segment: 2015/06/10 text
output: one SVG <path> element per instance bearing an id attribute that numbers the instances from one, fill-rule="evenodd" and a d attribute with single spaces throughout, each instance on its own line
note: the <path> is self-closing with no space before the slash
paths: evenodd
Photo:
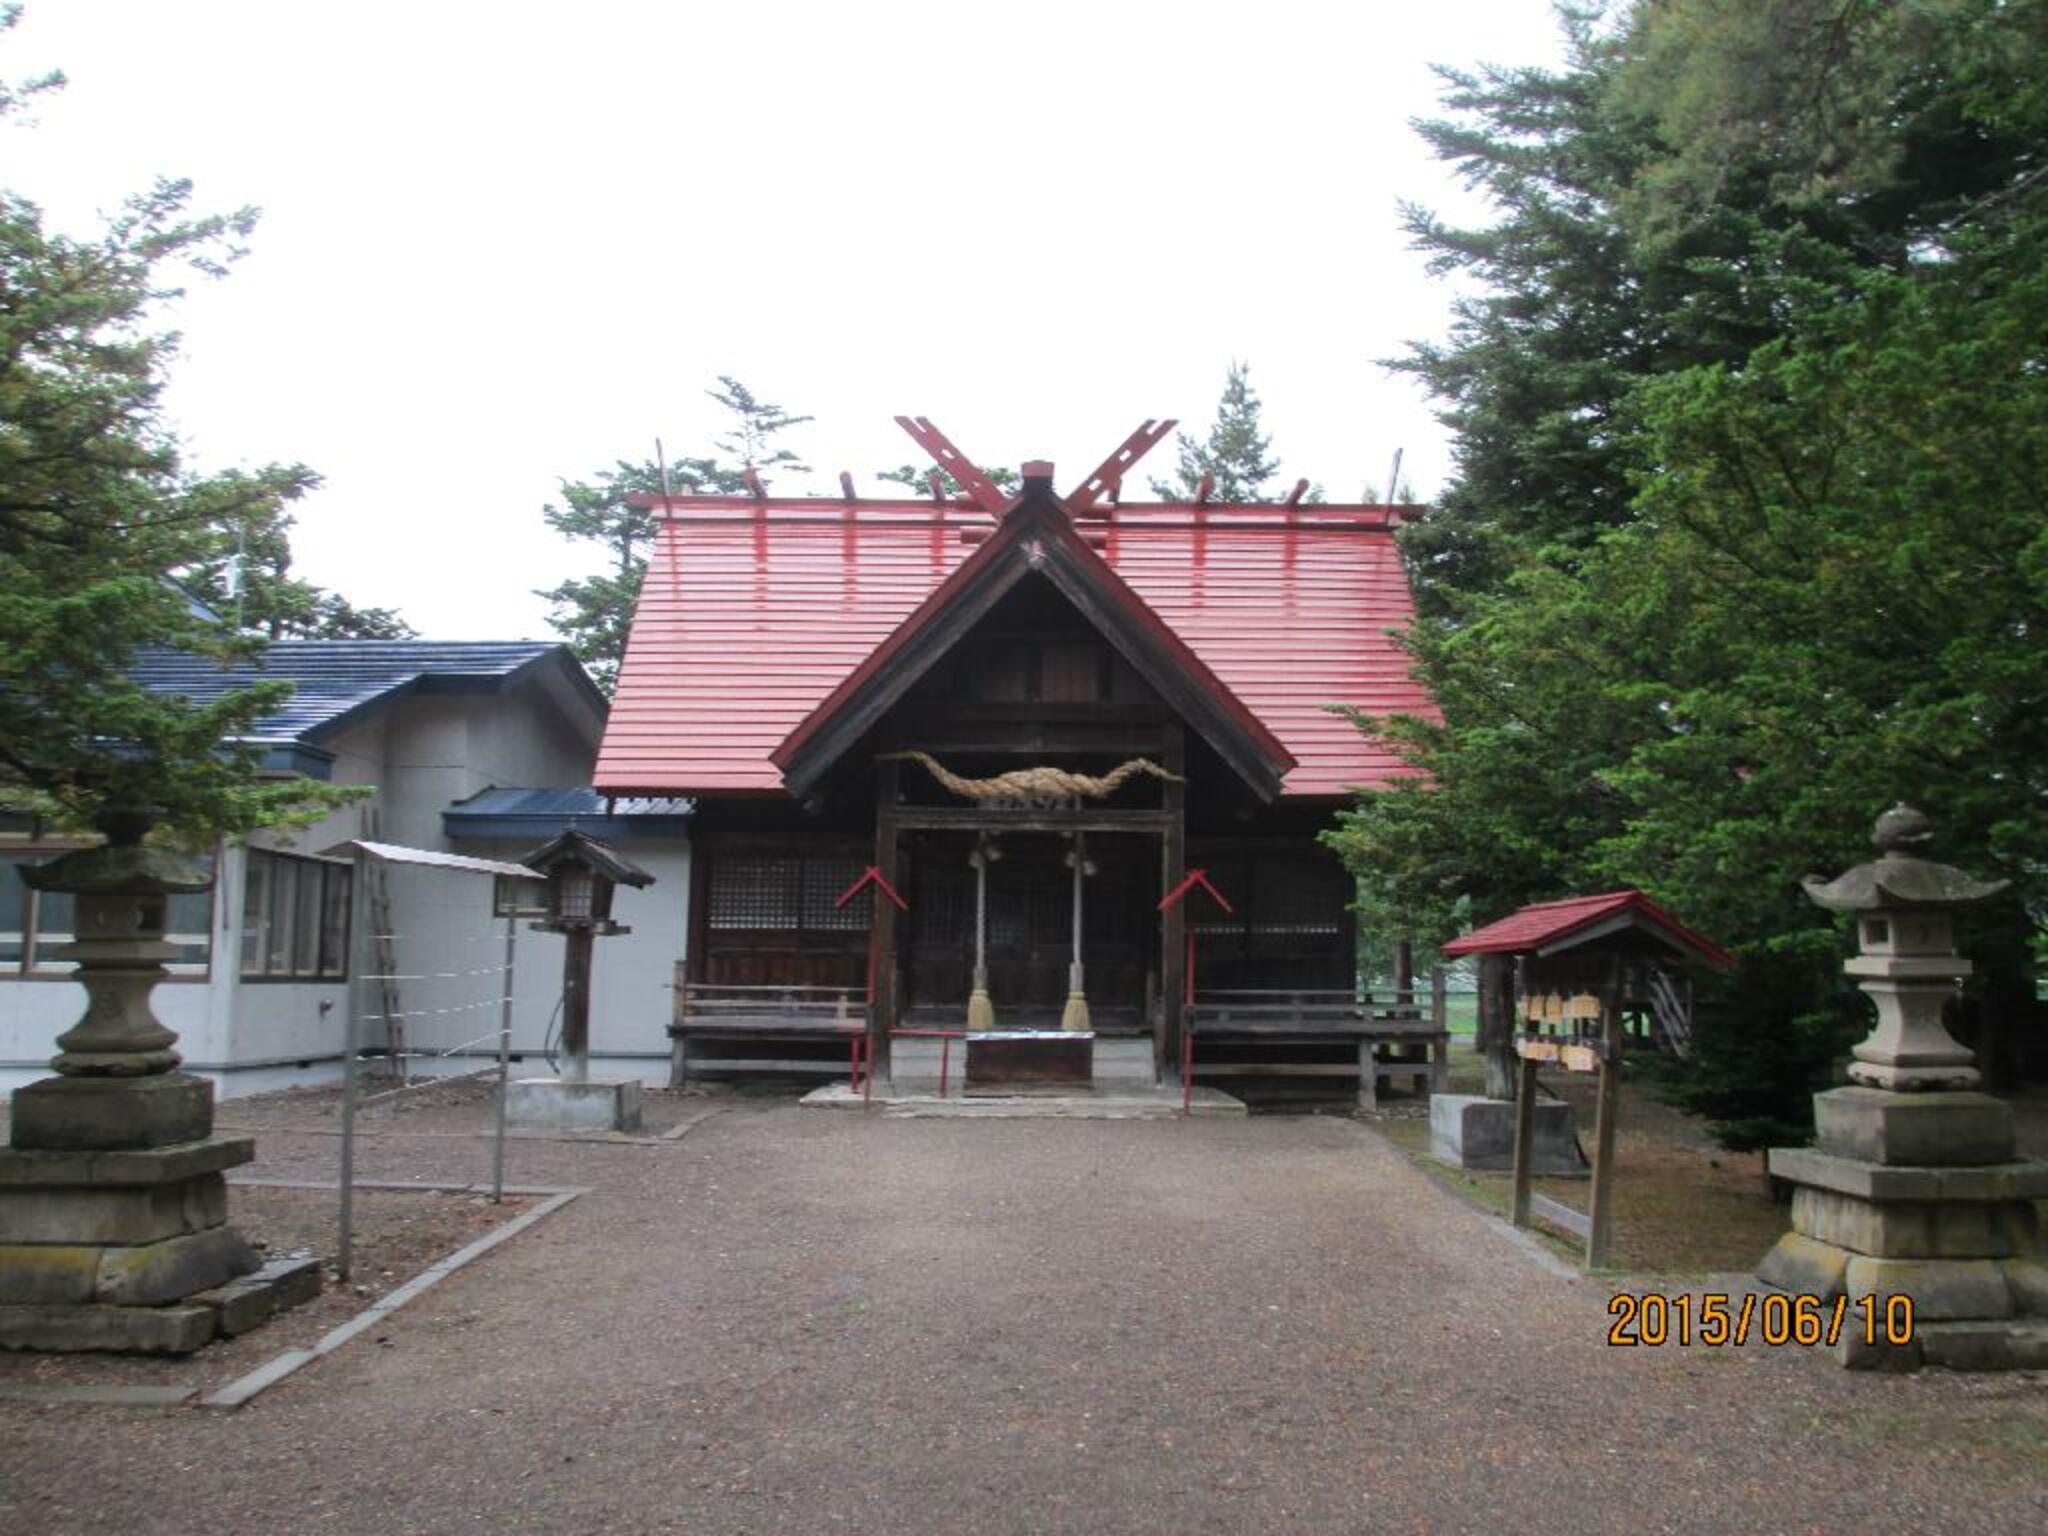
<path id="1" fill-rule="evenodd" d="M 1700 1344 L 1707 1347 L 1741 1346 L 1754 1338 L 1768 1345 L 1836 1345 L 1846 1328 L 1866 1344 L 1906 1345 L 1913 1338 L 1914 1312 L 1912 1297 L 1904 1294 L 1824 1297 L 1808 1294 L 1746 1294 L 1737 1301 L 1726 1293 L 1618 1293 L 1610 1298 L 1607 1344 L 1618 1347 Z"/>

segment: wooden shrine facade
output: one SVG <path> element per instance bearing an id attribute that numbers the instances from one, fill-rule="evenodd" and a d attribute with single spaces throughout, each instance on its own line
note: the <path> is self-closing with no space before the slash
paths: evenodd
<path id="1" fill-rule="evenodd" d="M 696 797 L 682 994 L 787 1000 L 788 1015 L 827 1028 L 856 1010 L 884 1062 L 892 1029 L 961 1026 L 972 981 L 979 899 L 988 995 L 1003 1028 L 1056 1025 L 1070 986 L 1077 859 L 1082 864 L 1080 958 L 1096 1032 L 1150 1038 L 1158 1065 L 1177 1061 L 1191 952 L 1201 987 L 1335 991 L 1351 988 L 1356 947 L 1348 873 L 1317 841 L 1349 784 L 1384 782 L 1400 765 L 1328 706 L 1430 711 L 1387 632 L 1410 612 L 1391 533 L 1398 509 L 1118 504 L 1120 472 L 1173 424 L 1149 424 L 1074 494 L 1055 495 L 1049 465 L 1029 464 L 1015 496 L 980 482 L 927 422 L 907 424 L 966 489 L 927 503 L 675 497 L 666 505 L 598 769 L 599 790 Z M 1197 867 L 1230 901 L 1161 903 Z"/>

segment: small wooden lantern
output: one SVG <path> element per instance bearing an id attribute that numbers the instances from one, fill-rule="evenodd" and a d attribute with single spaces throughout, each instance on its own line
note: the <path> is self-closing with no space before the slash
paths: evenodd
<path id="1" fill-rule="evenodd" d="M 615 886 L 622 883 L 639 888 L 653 884 L 653 876 L 593 838 L 571 828 L 522 860 L 526 866 L 547 878 L 546 915 L 533 926 L 565 935 L 562 1020 L 562 1042 L 568 1062 L 565 1077 L 579 1081 L 587 1079 L 592 942 L 594 938 L 631 932 L 611 918 Z"/>
<path id="2" fill-rule="evenodd" d="M 546 915 L 536 926 L 546 930 L 565 933 L 581 931 L 603 936 L 627 933 L 631 930 L 611 920 L 613 893 L 620 882 L 639 888 L 651 884 L 653 877 L 600 842 L 572 828 L 521 861 L 546 877 Z"/>

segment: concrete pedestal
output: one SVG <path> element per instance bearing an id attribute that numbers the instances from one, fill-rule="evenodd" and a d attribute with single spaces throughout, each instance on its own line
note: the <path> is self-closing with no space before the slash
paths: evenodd
<path id="1" fill-rule="evenodd" d="M 211 1085 L 171 1073 L 134 1084 L 74 1078 L 37 1084 L 17 1095 L 12 1148 L 0 1151 L 0 1348 L 186 1353 L 214 1337 L 216 1313 L 187 1300 L 257 1270 L 259 1257 L 227 1223 L 225 1170 L 253 1160 L 252 1140 L 211 1138 Z M 136 1145 L 165 1135 L 189 1139 Z"/>
<path id="2" fill-rule="evenodd" d="M 1435 1094 L 1430 1100 L 1431 1156 L 1451 1166 L 1484 1171 L 1509 1171 L 1513 1170 L 1515 1103 L 1476 1095 Z M 1562 1101 L 1538 1101 L 1535 1106 L 1532 1172 L 1539 1176 L 1586 1177 L 1589 1171 L 1576 1139 L 1571 1107 Z"/>
<path id="3" fill-rule="evenodd" d="M 2034 1201 L 2048 1197 L 2048 1162 L 2016 1160 L 2010 1105 L 1974 1092 L 1897 1093 L 1856 1085 L 1815 1096 L 1817 1147 L 1771 1150 L 1770 1171 L 1793 1184 L 1792 1229 L 1759 1264 L 1759 1278 L 1790 1292 L 1832 1299 L 1906 1295 L 1913 1301 L 1914 1339 L 1908 1344 L 1868 1344 L 1861 1328 L 1845 1329 L 1837 1358 L 1852 1368 L 1914 1369 L 1924 1362 L 1973 1369 L 2048 1367 L 2048 1268 Z"/>
<path id="4" fill-rule="evenodd" d="M 562 1131 L 640 1131 L 642 1123 L 642 1085 L 637 1081 L 593 1081 L 548 1078 L 516 1080 L 508 1085 L 507 1123 L 520 1128 Z"/>

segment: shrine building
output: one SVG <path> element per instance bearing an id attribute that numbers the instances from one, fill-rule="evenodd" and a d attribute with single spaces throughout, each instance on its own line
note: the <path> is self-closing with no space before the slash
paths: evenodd
<path id="1" fill-rule="evenodd" d="M 994 486 L 926 420 L 898 418 L 947 474 L 926 498 L 837 498 L 683 495 L 643 498 L 658 526 L 594 775 L 602 796 L 692 798 L 690 888 L 651 893 L 680 908 L 679 1021 L 743 1000 L 748 1018 L 801 1026 L 827 1008 L 864 1030 L 878 1070 L 886 1072 L 892 1030 L 961 1027 L 975 989 L 978 922 L 984 991 L 1001 1028 L 1055 1028 L 1080 985 L 1092 1031 L 1131 1054 L 1148 1041 L 1155 1074 L 1178 1063 L 1191 955 L 1205 990 L 1349 992 L 1357 953 L 1348 871 L 1316 840 L 1356 788 L 1381 786 L 1412 770 L 1338 711 L 1435 715 L 1393 635 L 1413 617 L 1395 533 L 1409 506 L 1302 503 L 1304 481 L 1284 503 L 1132 502 L 1119 495 L 1125 473 L 1174 423 L 1147 423 L 1093 474 L 1061 492 L 1051 463 L 1027 462 L 1015 493 Z M 1177 900 L 1197 868 L 1207 887 Z"/>

